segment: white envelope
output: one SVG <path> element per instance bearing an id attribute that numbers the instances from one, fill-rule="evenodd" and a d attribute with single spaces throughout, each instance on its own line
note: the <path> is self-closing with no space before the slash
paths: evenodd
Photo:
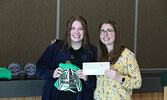
<path id="1" fill-rule="evenodd" d="M 104 71 L 107 69 L 110 69 L 110 62 L 84 62 L 83 65 L 83 75 L 104 75 Z"/>

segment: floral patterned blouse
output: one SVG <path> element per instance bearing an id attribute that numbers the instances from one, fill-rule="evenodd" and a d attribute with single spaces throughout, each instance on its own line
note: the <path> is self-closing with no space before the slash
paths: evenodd
<path id="1" fill-rule="evenodd" d="M 139 67 L 136 60 L 135 56 L 129 49 L 125 48 L 117 62 L 113 65 L 111 65 L 110 69 L 114 70 L 120 73 L 120 74 L 125 76 L 125 80 L 124 83 L 120 83 L 119 81 L 113 80 L 110 78 L 106 76 L 102 75 L 97 75 L 97 86 L 94 93 L 94 99 L 97 100 L 131 100 L 132 90 L 133 89 L 137 89 L 141 87 L 142 81 Z"/>

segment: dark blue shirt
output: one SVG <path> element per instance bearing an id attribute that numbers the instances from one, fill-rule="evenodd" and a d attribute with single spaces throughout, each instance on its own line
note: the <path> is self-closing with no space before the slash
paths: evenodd
<path id="1" fill-rule="evenodd" d="M 55 79 L 53 78 L 53 74 L 54 70 L 58 67 L 59 63 L 65 63 L 69 58 L 71 54 L 71 52 L 70 50 L 66 50 L 63 52 L 59 50 L 60 44 L 60 42 L 56 42 L 56 46 L 55 44 L 50 45 L 45 51 L 37 62 L 37 76 L 42 79 L 46 80 L 46 82 L 43 88 L 42 96 L 42 100 L 57 100 L 60 94 L 60 92 L 55 86 L 54 88 L 54 84 L 57 79 Z M 92 88 L 95 88 L 96 86 L 96 77 L 94 76 L 88 76 L 88 80 L 86 81 L 82 80 L 82 92 L 78 92 L 77 95 L 77 99 L 75 100 L 92 100 L 93 96 L 93 93 Z M 80 56 L 81 56 L 83 62 L 92 62 L 96 61 L 97 55 L 97 48 L 93 46 L 91 46 L 91 50 L 93 54 L 93 55 L 88 54 L 88 53 L 87 49 L 83 48 L 83 49 Z"/>

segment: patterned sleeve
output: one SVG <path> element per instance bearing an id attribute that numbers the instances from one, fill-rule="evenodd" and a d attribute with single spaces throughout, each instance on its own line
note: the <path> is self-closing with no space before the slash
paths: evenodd
<path id="1" fill-rule="evenodd" d="M 129 74 L 125 75 L 125 82 L 121 85 L 124 86 L 126 88 L 135 89 L 139 89 L 141 86 L 142 82 L 140 70 L 136 60 L 135 55 L 131 52 L 130 51 L 127 55 L 126 60 L 126 62 L 128 73 Z"/>

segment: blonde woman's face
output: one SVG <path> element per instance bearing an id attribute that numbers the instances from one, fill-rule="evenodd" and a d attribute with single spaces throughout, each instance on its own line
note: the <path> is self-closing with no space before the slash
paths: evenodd
<path id="1" fill-rule="evenodd" d="M 74 21 L 71 27 L 70 36 L 72 42 L 82 42 L 82 41 L 84 37 L 84 32 L 83 27 L 81 23 L 82 22 L 75 20 L 77 21 Z"/>

